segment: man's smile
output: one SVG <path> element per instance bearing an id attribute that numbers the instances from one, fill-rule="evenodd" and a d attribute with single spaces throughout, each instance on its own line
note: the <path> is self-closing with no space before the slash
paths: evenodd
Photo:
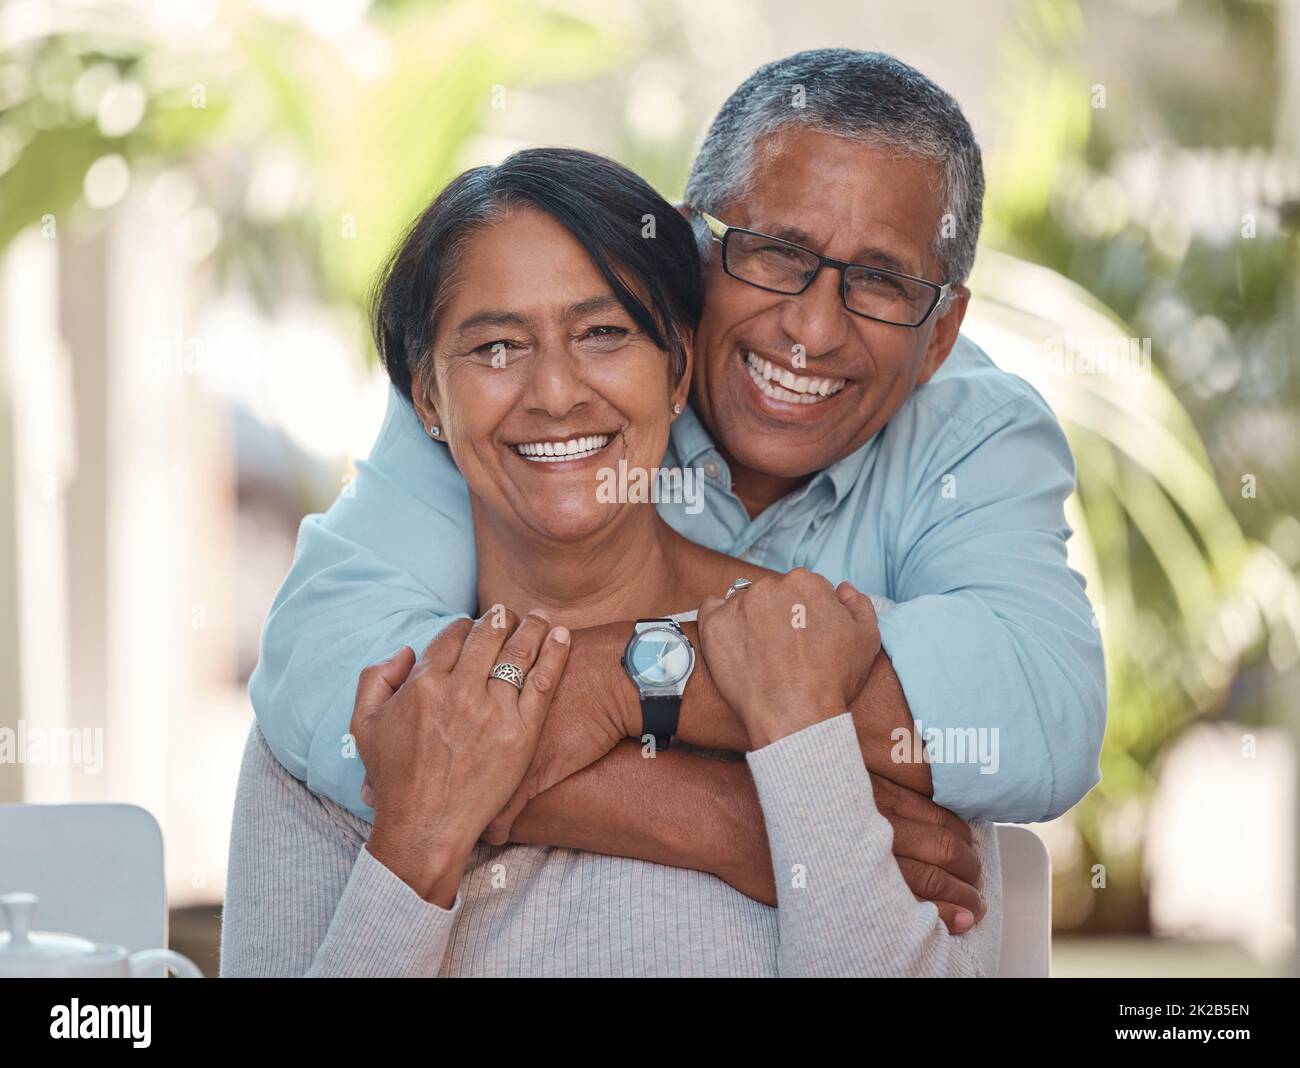
<path id="1" fill-rule="evenodd" d="M 818 415 L 844 391 L 849 381 L 843 378 L 800 374 L 746 347 L 738 349 L 738 358 L 749 386 L 756 407 L 766 410 L 785 419 L 811 416 L 815 411 Z"/>
<path id="2" fill-rule="evenodd" d="M 744 350 L 744 358 L 751 377 L 765 395 L 795 403 L 816 403 L 836 394 L 847 384 L 847 379 L 800 375 L 759 355 L 751 350 Z"/>

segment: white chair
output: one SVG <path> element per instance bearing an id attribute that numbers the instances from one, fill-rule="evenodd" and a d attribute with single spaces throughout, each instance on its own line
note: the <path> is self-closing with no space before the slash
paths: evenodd
<path id="1" fill-rule="evenodd" d="M 1002 868 L 1003 924 L 998 977 L 1045 978 L 1050 974 L 1051 938 L 1051 868 L 1049 855 L 1043 842 L 1034 832 L 1023 826 L 999 824 L 996 828 Z"/>
<path id="2" fill-rule="evenodd" d="M 38 930 L 67 932 L 90 940 L 122 945 L 129 951 L 167 947 L 167 918 L 161 830 L 152 815 L 141 807 L 124 804 L 0 804 L 0 893 L 27 891 L 39 896 L 32 926 Z"/>

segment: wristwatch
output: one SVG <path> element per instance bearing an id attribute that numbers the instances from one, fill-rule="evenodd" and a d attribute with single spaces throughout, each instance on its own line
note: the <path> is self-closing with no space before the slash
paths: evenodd
<path id="1" fill-rule="evenodd" d="M 622 666 L 638 690 L 643 716 L 642 736 L 653 735 L 656 751 L 668 749 L 678 726 L 682 696 L 696 663 L 695 651 L 692 644 L 676 621 L 668 618 L 636 620 L 633 633 L 621 659 Z"/>

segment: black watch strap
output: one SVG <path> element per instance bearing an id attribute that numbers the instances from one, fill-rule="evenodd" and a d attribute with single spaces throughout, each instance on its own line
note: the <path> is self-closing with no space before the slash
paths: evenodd
<path id="1" fill-rule="evenodd" d="M 672 737 L 677 732 L 682 696 L 641 696 L 641 704 L 643 715 L 643 736 L 651 734 L 654 738 L 656 751 L 668 750 Z"/>

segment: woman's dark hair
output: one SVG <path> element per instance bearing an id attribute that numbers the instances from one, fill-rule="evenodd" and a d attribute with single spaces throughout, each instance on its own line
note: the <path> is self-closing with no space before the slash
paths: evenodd
<path id="1" fill-rule="evenodd" d="M 702 284 L 698 250 L 691 228 L 681 214 L 635 173 L 606 157 L 574 149 L 542 148 L 517 151 L 499 165 L 476 167 L 461 174 L 443 189 L 407 232 L 381 272 L 372 301 L 372 325 L 376 346 L 392 382 L 410 400 L 413 378 L 429 370 L 420 364 L 430 358 L 438 317 L 447 302 L 462 249 L 473 234 L 513 207 L 529 207 L 545 213 L 566 228 L 582 245 L 630 317 L 660 349 L 671 353 L 678 376 L 685 370 L 684 335 L 696 329 L 702 306 Z M 638 287 L 649 300 L 648 308 L 631 288 Z"/>

